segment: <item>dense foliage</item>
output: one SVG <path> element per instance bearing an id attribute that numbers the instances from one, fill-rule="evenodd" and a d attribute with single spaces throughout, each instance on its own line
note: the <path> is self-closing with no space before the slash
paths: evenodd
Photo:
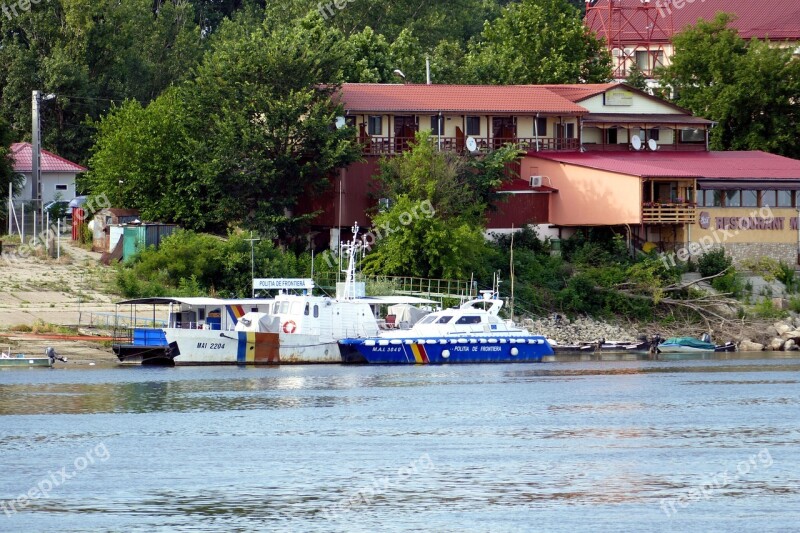
<path id="1" fill-rule="evenodd" d="M 240 233 L 229 235 L 226 239 L 185 230 L 180 230 L 163 240 L 159 249 L 149 248 L 142 251 L 128 263 L 118 267 L 117 288 L 125 297 L 218 295 L 222 297 L 249 297 L 251 293 L 251 244 L 247 240 L 248 234 Z M 264 240 L 253 243 L 253 265 L 255 277 L 302 277 L 308 274 L 309 268 L 307 257 L 284 252 L 274 246 L 270 241 Z"/>
<path id="2" fill-rule="evenodd" d="M 800 133 L 800 63 L 793 56 L 794 46 L 780 46 L 775 43 L 753 40 L 748 42 L 738 36 L 737 30 L 729 27 L 733 16 L 720 13 L 713 21 L 701 21 L 674 37 L 675 54 L 670 65 L 661 74 L 663 82 L 675 92 L 676 103 L 689 109 L 696 114 L 717 122 L 710 135 L 711 147 L 718 150 L 762 150 L 791 157 L 800 157 L 800 146 L 796 141 Z"/>
<path id="3" fill-rule="evenodd" d="M 43 146 L 75 162 L 87 164 L 98 121 L 117 105 L 131 99 L 145 107 L 169 88 L 191 80 L 210 50 L 217 60 L 224 48 L 231 62 L 242 68 L 271 54 L 270 62 L 296 64 L 300 54 L 307 61 L 323 63 L 332 55 L 340 55 L 338 69 L 322 73 L 312 68 L 307 74 L 323 74 L 313 84 L 344 82 L 398 82 L 393 70 L 401 68 L 409 82 L 425 82 L 425 57 L 430 57 L 434 82 L 482 82 L 577 81 L 595 79 L 587 76 L 598 44 L 582 31 L 580 12 L 566 0 L 454 0 L 439 2 L 362 0 L 346 2 L 340 10 L 333 1 L 299 0 L 268 2 L 261 0 L 130 0 L 122 1 L 53 0 L 28 4 L 29 9 L 17 8 L 13 16 L 0 15 L 0 116 L 9 123 L 16 141 L 29 140 L 31 90 L 38 89 L 58 96 L 43 106 Z M 326 30 L 320 41 L 298 30 L 298 21 L 316 19 Z M 285 36 L 284 48 L 259 49 L 259 33 Z M 529 58 L 523 70 L 516 67 L 514 53 Z M 526 78 L 497 77 L 498 67 Z M 306 80 L 304 70 L 291 70 Z M 252 33 L 256 35 L 248 44 L 245 37 Z M 291 77 L 274 81 L 291 82 Z M 525 25 L 514 22 L 520 16 Z M 495 74 L 486 74 L 489 65 Z"/>

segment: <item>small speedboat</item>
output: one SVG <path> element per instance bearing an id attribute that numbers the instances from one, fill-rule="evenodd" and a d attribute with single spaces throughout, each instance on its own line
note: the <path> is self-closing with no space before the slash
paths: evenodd
<path id="1" fill-rule="evenodd" d="M 64 362 L 67 362 L 67 359 L 58 355 L 53 348 L 49 347 L 45 351 L 45 356 L 31 356 L 20 353 L 16 354 L 12 354 L 10 349 L 6 352 L 0 353 L 0 368 L 40 367 L 52 367 L 56 360 Z"/>
<path id="2" fill-rule="evenodd" d="M 692 337 L 677 337 L 669 338 L 657 346 L 658 353 L 685 353 L 698 352 L 702 353 L 719 352 L 731 352 L 736 350 L 736 345 L 732 341 L 721 345 L 717 345 L 712 342 L 708 334 L 704 334 L 700 340 Z"/>

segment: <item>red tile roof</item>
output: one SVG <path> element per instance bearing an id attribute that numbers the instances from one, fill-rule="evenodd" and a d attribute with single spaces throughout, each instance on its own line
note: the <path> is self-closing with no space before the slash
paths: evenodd
<path id="1" fill-rule="evenodd" d="M 84 172 L 88 169 L 45 150 L 41 150 L 41 172 L 58 172 L 79 173 Z M 11 145 L 11 156 L 14 162 L 13 167 L 16 172 L 32 172 L 32 147 L 30 143 L 15 143 Z"/>
<path id="2" fill-rule="evenodd" d="M 526 85 L 505 86 L 455 85 L 376 84 L 360 84 L 346 83 L 341 87 L 341 99 L 347 112 L 352 113 L 367 113 L 371 112 L 392 113 L 429 113 L 434 114 L 440 112 L 502 114 L 516 113 L 567 114 L 576 116 L 586 114 L 586 109 L 542 86 Z"/>
<path id="3" fill-rule="evenodd" d="M 620 86 L 616 83 L 605 83 L 603 84 L 573 84 L 551 85 L 540 85 L 537 87 L 543 87 L 571 101 L 576 103 L 596 95 L 604 93 L 608 90 Z"/>
<path id="4" fill-rule="evenodd" d="M 643 177 L 676 177 L 722 179 L 791 179 L 800 180 L 800 161 L 759 151 L 729 151 L 727 152 L 624 152 L 602 153 L 598 152 L 574 153 L 529 153 L 530 156 L 601 170 Z"/>
<path id="5" fill-rule="evenodd" d="M 678 8 L 673 0 L 654 0 L 651 4 L 656 22 L 650 41 L 668 41 L 671 35 L 697 23 L 698 19 L 712 20 L 718 12 L 734 13 L 738 18 L 730 25 L 739 31 L 740 37 L 749 38 L 800 41 L 800 4 L 795 0 L 771 0 L 767 1 L 741 0 L 702 0 L 679 2 L 682 7 Z M 638 30 L 645 34 L 644 30 L 648 25 L 648 18 L 640 0 L 613 0 L 616 5 L 624 6 L 623 17 L 631 22 L 625 25 L 628 39 L 623 38 L 623 42 L 639 42 Z M 597 0 L 594 5 L 597 10 L 588 10 L 585 22 L 590 29 L 604 37 L 603 27 L 608 28 L 608 10 L 609 0 Z M 672 27 L 670 32 L 669 16 L 671 12 L 672 18 Z"/>

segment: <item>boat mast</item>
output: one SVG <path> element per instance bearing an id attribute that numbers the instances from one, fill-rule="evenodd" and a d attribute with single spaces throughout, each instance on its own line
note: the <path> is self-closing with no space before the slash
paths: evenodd
<path id="1" fill-rule="evenodd" d="M 357 251 L 359 247 L 358 235 L 359 229 L 357 221 L 352 228 L 353 235 L 351 243 L 349 244 L 342 242 L 342 250 L 349 254 L 348 268 L 344 272 L 346 275 L 343 299 L 348 300 L 355 298 L 355 263 Z"/>
<path id="2" fill-rule="evenodd" d="M 514 316 L 514 257 L 513 253 L 514 239 L 514 226 L 512 222 L 512 228 L 510 248 L 510 278 L 511 283 L 510 300 L 510 319 L 513 324 Z"/>

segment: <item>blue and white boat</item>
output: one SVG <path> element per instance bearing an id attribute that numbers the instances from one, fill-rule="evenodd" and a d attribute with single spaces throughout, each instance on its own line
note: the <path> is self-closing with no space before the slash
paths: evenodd
<path id="1" fill-rule="evenodd" d="M 544 357 L 553 355 L 552 348 L 544 336 L 532 334 L 501 319 L 498 313 L 504 302 L 489 290 L 481 298 L 469 301 L 457 308 L 447 309 L 429 314 L 407 331 L 387 332 L 375 337 L 343 339 L 339 343 L 343 361 L 349 363 L 392 364 L 440 364 L 541 362 Z"/>

